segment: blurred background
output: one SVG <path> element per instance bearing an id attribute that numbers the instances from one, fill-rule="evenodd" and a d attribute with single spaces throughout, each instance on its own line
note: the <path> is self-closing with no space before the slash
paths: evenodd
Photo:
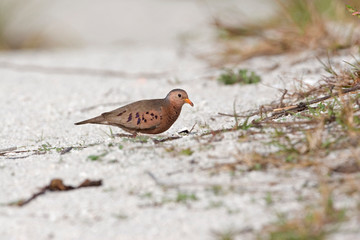
<path id="1" fill-rule="evenodd" d="M 212 50 L 222 48 L 220 52 L 212 53 L 218 57 L 214 64 L 222 64 L 233 61 L 235 55 L 235 62 L 255 56 L 276 54 L 307 49 L 321 49 L 334 51 L 350 47 L 359 44 L 359 38 L 355 27 L 359 27 L 359 18 L 352 15 L 347 6 L 352 6 L 355 10 L 360 8 L 360 1 L 356 0 L 135 0 L 115 0 L 89 1 L 81 0 L 75 1 L 67 0 L 57 1 L 35 0 L 0 0 L 0 50 L 72 48 L 95 46 L 133 46 L 154 46 L 185 47 L 189 41 L 198 40 L 202 43 L 216 42 L 216 46 L 211 46 Z M 250 42 L 244 38 L 252 37 Z"/>
<path id="2" fill-rule="evenodd" d="M 201 36 L 208 36 L 214 33 L 214 18 L 220 18 L 229 23 L 236 23 L 262 19 L 274 13 L 275 3 L 268 0 L 144 0 L 100 0 L 90 1 L 80 0 L 76 1 L 68 0 L 57 1 L 37 0 L 0 0 L 0 50 L 8 50 L 30 48 L 45 48 L 74 47 L 94 45 L 167 45 L 182 41 L 186 38 L 195 38 Z"/>

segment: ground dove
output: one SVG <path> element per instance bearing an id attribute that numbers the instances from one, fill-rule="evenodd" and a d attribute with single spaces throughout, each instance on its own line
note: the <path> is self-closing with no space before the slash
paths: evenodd
<path id="1" fill-rule="evenodd" d="M 126 131 L 132 133 L 135 137 L 137 133 L 156 134 L 161 133 L 169 129 L 176 120 L 180 114 L 183 104 L 187 103 L 193 106 L 193 104 L 189 99 L 187 93 L 181 89 L 175 89 L 170 91 L 164 99 L 159 99 L 143 100 L 132 103 L 116 109 L 112 111 L 103 113 L 99 116 L 83 121 L 75 123 L 75 125 L 88 124 L 86 123 L 96 124 L 113 125 L 121 128 Z"/>

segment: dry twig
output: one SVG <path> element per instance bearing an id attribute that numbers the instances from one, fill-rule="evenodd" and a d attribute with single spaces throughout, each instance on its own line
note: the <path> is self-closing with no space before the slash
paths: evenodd
<path id="1" fill-rule="evenodd" d="M 17 206 L 21 207 L 29 203 L 38 197 L 45 194 L 48 191 L 68 191 L 86 187 L 94 187 L 101 186 L 102 184 L 102 180 L 95 180 L 95 181 L 87 179 L 83 181 L 80 185 L 76 186 L 76 187 L 68 185 L 64 185 L 62 180 L 60 179 L 54 179 L 46 186 L 41 188 L 37 193 L 33 194 L 30 198 L 23 200 L 18 201 L 14 203 L 10 203 L 9 205 L 13 206 Z"/>

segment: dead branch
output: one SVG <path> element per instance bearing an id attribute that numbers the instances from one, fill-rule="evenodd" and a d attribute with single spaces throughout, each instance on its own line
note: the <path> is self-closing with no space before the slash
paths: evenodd
<path id="1" fill-rule="evenodd" d="M 301 102 L 296 105 L 286 106 L 281 108 L 275 107 L 277 108 L 262 109 L 251 113 L 247 115 L 245 115 L 220 113 L 217 113 L 222 116 L 235 117 L 242 117 L 247 118 L 252 117 L 261 113 L 267 113 L 272 112 L 272 116 L 263 119 L 263 121 L 266 121 L 278 118 L 279 117 L 284 115 L 284 114 L 292 112 L 293 113 L 303 111 L 307 109 L 309 105 L 324 101 L 331 98 L 340 96 L 340 95 L 349 93 L 354 92 L 360 90 L 360 84 L 359 84 L 355 86 L 347 89 L 342 90 L 338 92 L 330 94 L 324 96 L 307 102 Z"/>
<path id="2" fill-rule="evenodd" d="M 307 102 L 308 103 L 301 102 L 295 106 L 288 106 L 282 109 L 277 108 L 272 110 L 273 113 L 271 117 L 263 119 L 264 121 L 277 118 L 287 113 L 293 112 L 292 113 L 303 111 L 308 108 L 308 106 L 316 103 L 324 101 L 331 98 L 340 96 L 341 95 L 360 90 L 360 85 L 359 85 L 354 86 L 354 87 L 343 90 L 340 91 L 333 94 L 329 94 L 323 97 L 318 98 Z"/>
<path id="3" fill-rule="evenodd" d="M 64 185 L 62 180 L 60 179 L 54 179 L 46 186 L 41 188 L 37 193 L 33 194 L 30 198 L 23 200 L 18 201 L 14 203 L 10 203 L 9 205 L 13 206 L 17 206 L 21 207 L 29 203 L 38 197 L 45 194 L 46 192 L 51 191 L 68 191 L 86 187 L 94 187 L 101 186 L 102 184 L 102 180 L 95 180 L 95 181 L 87 179 L 83 181 L 80 185 L 76 186 L 76 187 L 68 185 Z"/>

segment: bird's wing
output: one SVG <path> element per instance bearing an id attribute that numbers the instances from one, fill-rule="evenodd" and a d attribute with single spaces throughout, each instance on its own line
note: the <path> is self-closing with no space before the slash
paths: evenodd
<path id="1" fill-rule="evenodd" d="M 103 113 L 102 115 L 106 120 L 108 124 L 118 126 L 129 129 L 134 131 L 139 130 L 151 130 L 156 128 L 160 125 L 163 120 L 162 107 L 162 99 L 156 99 L 152 100 L 144 100 L 136 102 L 130 104 L 114 110 L 110 112 Z"/>

